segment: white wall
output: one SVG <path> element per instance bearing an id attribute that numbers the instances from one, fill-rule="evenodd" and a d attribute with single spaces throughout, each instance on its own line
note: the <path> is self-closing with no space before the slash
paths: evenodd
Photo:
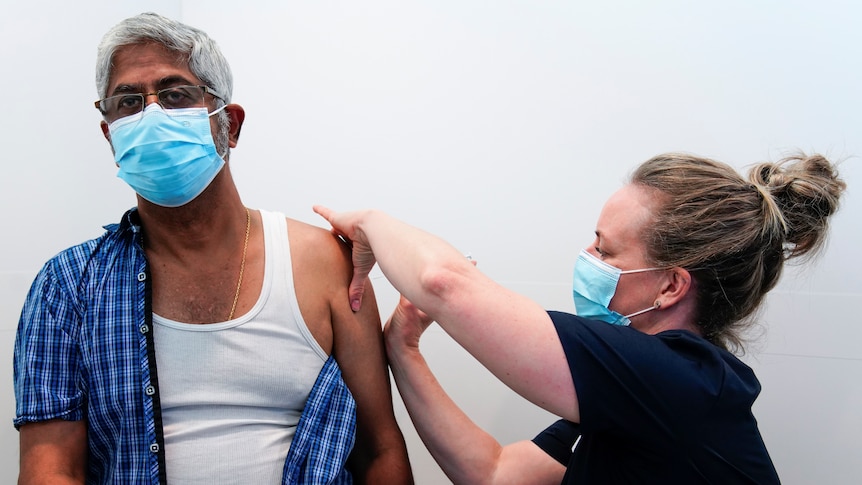
<path id="1" fill-rule="evenodd" d="M 723 160 L 740 167 L 799 148 L 846 160 L 840 168 L 850 187 L 841 212 L 835 217 L 829 250 L 801 277 L 792 270 L 771 297 L 762 321 L 768 331 L 747 359 L 759 374 L 764 390 L 754 409 L 784 483 L 854 483 L 862 473 L 857 439 L 862 433 L 862 355 L 859 310 L 862 234 L 859 226 L 862 141 L 862 32 L 858 27 L 862 8 L 849 1 L 682 2 L 479 1 L 249 2 L 161 0 L 146 7 L 205 29 L 218 41 L 235 70 L 235 100 L 246 108 L 247 118 L 240 143 L 232 156 L 232 170 L 247 205 L 283 211 L 294 218 L 325 226 L 309 209 L 316 202 L 340 209 L 378 207 L 440 235 L 477 259 L 481 269 L 502 283 L 531 296 L 548 308 L 571 311 L 570 274 L 578 249 L 589 242 L 600 206 L 634 165 L 661 151 L 682 150 Z M 5 170 L 0 182 L 0 225 L 5 229 L 0 261 L 0 401 L 0 482 L 12 483 L 18 471 L 11 372 L 12 343 L 22 300 L 39 266 L 57 251 L 98 234 L 135 202 L 131 190 L 117 178 L 109 149 L 100 132 L 93 76 L 96 44 L 110 25 L 142 10 L 139 2 L 49 2 L 4 0 L 0 26 L 0 88 L 5 112 L 0 121 Z M 553 419 L 503 388 L 438 329 L 432 328 L 422 342 L 431 364 L 448 390 L 476 421 L 504 442 L 531 437 Z M 419 484 L 446 483 L 396 402 Z M 379 275 L 375 282 L 384 318 L 396 303 L 395 291 Z"/>

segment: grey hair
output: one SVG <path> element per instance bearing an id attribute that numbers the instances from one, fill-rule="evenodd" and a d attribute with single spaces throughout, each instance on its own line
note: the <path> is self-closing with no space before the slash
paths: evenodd
<path id="1" fill-rule="evenodd" d="M 190 71 L 218 95 L 217 106 L 230 103 L 232 95 L 233 79 L 230 67 L 215 41 L 203 31 L 152 12 L 147 12 L 123 20 L 108 31 L 103 37 L 98 47 L 96 65 L 96 87 L 99 98 L 106 98 L 113 66 L 113 58 L 119 48 L 124 46 L 152 42 L 157 43 L 187 59 Z M 219 127 L 215 141 L 218 152 L 228 158 L 229 154 L 228 133 L 230 123 L 229 116 L 224 110 L 216 114 Z"/>
<path id="2" fill-rule="evenodd" d="M 98 47 L 96 65 L 96 86 L 99 98 L 106 97 L 113 65 L 113 58 L 117 50 L 123 46 L 151 42 L 158 43 L 188 59 L 189 68 L 194 75 L 215 92 L 225 103 L 231 103 L 233 80 L 229 64 L 214 41 L 203 31 L 154 13 L 148 12 L 123 20 L 108 31 L 103 37 Z"/>

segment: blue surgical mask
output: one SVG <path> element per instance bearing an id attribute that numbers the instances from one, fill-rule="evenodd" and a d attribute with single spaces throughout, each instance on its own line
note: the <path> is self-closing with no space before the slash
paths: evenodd
<path id="1" fill-rule="evenodd" d="M 128 184 L 141 196 L 152 203 L 166 207 L 178 207 L 186 204 L 202 193 L 209 185 L 224 165 L 224 160 L 218 153 L 212 138 L 209 117 L 219 112 L 223 107 L 209 114 L 206 107 L 164 110 L 156 103 L 151 103 L 140 113 L 119 119 L 109 125 L 112 146 L 119 169 L 118 176 Z"/>
<path id="2" fill-rule="evenodd" d="M 581 250 L 574 268 L 573 285 L 573 296 L 576 309 L 576 314 L 582 317 L 598 320 L 617 325 L 629 326 L 631 317 L 656 309 L 657 304 L 645 309 L 625 316 L 608 308 L 616 290 L 620 275 L 624 274 L 660 270 L 660 268 L 649 268 L 623 271 L 597 258 L 585 250 Z"/>

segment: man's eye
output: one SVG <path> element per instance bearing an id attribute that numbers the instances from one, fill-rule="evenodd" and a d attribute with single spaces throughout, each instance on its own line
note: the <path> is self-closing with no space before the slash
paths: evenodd
<path id="1" fill-rule="evenodd" d="M 605 255 L 605 254 L 601 249 L 601 248 L 597 246 L 593 248 L 595 249 L 595 251 L 600 255 L 598 256 L 604 257 Z"/>
<path id="2" fill-rule="evenodd" d="M 197 101 L 195 97 L 191 93 L 186 90 L 181 88 L 177 88 L 162 92 L 160 95 L 161 102 L 168 107 L 180 108 L 191 107 L 195 105 Z"/>
<path id="3" fill-rule="evenodd" d="M 131 95 L 127 96 L 123 96 L 119 99 L 118 104 L 118 108 L 125 111 L 139 109 L 142 102 L 142 99 L 140 95 Z"/>

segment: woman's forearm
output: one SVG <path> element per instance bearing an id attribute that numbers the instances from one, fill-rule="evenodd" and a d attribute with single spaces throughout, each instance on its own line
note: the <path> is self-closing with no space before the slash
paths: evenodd
<path id="1" fill-rule="evenodd" d="M 490 435 L 476 425 L 451 399 L 431 372 L 424 358 L 416 348 L 405 348 L 395 349 L 390 346 L 388 350 L 392 371 L 397 387 L 420 437 L 434 458 L 452 482 L 456 484 L 491 484 L 502 450 L 501 445 Z"/>

